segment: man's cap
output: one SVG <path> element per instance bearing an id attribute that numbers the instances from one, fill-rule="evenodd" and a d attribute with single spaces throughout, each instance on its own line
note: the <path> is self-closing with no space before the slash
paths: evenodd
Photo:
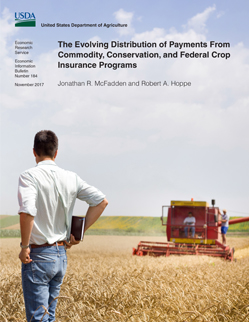
<path id="1" fill-rule="evenodd" d="M 224 210 L 222 211 L 226 213 L 227 212 L 226 209 L 222 209 Z"/>

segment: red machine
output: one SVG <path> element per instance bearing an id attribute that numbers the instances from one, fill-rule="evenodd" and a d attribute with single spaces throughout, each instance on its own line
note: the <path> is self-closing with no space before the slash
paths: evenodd
<path id="1" fill-rule="evenodd" d="M 222 257 L 233 262 L 234 256 L 234 249 L 228 246 L 224 246 L 221 242 L 221 216 L 218 207 L 215 207 L 215 200 L 212 200 L 212 207 L 209 207 L 208 202 L 196 201 L 171 201 L 171 206 L 162 206 L 162 225 L 166 225 L 166 231 L 168 243 L 158 242 L 147 242 L 141 241 L 138 245 L 137 249 L 133 248 L 133 255 L 143 256 L 145 255 L 162 256 L 160 255 L 169 256 L 170 254 L 185 255 L 207 255 L 217 257 Z M 183 223 L 186 217 L 190 216 L 190 212 L 195 219 L 195 224 L 190 226 Z M 249 221 L 249 217 L 245 217 L 228 221 L 230 225 L 242 222 Z M 164 223 L 164 217 L 167 213 L 167 223 Z"/>

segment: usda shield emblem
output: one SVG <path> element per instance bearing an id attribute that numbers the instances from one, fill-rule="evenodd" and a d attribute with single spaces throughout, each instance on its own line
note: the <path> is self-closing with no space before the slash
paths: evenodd
<path id="1" fill-rule="evenodd" d="M 15 12 L 15 27 L 36 27 L 36 19 L 34 13 L 24 12 Z"/>

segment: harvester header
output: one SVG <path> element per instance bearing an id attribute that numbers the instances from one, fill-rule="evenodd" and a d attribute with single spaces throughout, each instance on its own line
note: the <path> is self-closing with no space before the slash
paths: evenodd
<path id="1" fill-rule="evenodd" d="M 162 225 L 166 227 L 166 233 L 168 242 L 164 243 L 156 242 L 145 242 L 141 241 L 138 245 L 137 249 L 133 248 L 133 255 L 141 256 L 146 255 L 161 256 L 159 255 L 169 256 L 170 254 L 185 255 L 207 255 L 217 257 L 222 257 L 228 260 L 232 261 L 234 256 L 234 249 L 221 243 L 221 214 L 219 208 L 215 206 L 215 201 L 213 198 L 211 208 L 206 201 L 185 201 L 175 200 L 171 201 L 170 206 L 162 206 L 162 215 L 161 217 Z M 228 224 L 233 224 L 246 221 L 249 221 L 249 217 L 230 220 Z"/>

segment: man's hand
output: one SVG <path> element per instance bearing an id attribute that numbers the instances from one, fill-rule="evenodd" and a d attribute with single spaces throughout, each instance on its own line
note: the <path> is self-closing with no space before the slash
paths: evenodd
<path id="1" fill-rule="evenodd" d="M 69 249 L 74 245 L 76 245 L 80 243 L 80 241 L 76 241 L 74 236 L 71 234 L 70 239 L 70 241 L 69 242 L 65 241 L 63 242 L 66 244 L 66 248 Z"/>
<path id="2" fill-rule="evenodd" d="M 26 249 L 22 249 L 19 255 L 19 257 L 21 261 L 23 264 L 27 264 L 31 262 L 33 260 L 31 259 L 30 258 L 30 248 L 24 248 Z"/>
<path id="3" fill-rule="evenodd" d="M 30 237 L 33 225 L 34 219 L 34 217 L 26 213 L 20 213 L 20 223 L 21 237 L 21 241 L 22 245 L 29 245 L 30 243 Z M 20 253 L 19 256 L 20 259 L 22 263 L 27 264 L 31 262 L 32 261 L 30 258 L 30 248 L 23 248 Z"/>

